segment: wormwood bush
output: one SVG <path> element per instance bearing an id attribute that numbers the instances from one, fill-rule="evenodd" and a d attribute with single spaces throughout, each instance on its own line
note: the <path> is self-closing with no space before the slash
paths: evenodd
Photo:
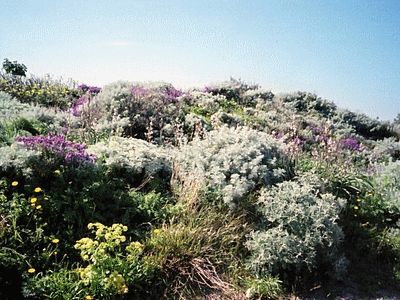
<path id="1" fill-rule="evenodd" d="M 361 135 L 367 139 L 377 140 L 390 137 L 395 135 L 394 128 L 387 122 L 382 122 L 378 120 L 373 119 L 363 114 L 359 114 L 352 112 L 348 110 L 340 109 L 333 115 L 331 119 L 334 124 L 339 123 L 343 123 L 347 124 L 353 128 L 357 134 Z"/>
<path id="2" fill-rule="evenodd" d="M 254 107 L 254 108 L 258 105 L 263 105 L 267 103 L 267 102 L 271 102 L 274 96 L 274 94 L 270 91 L 264 90 L 259 88 L 257 89 L 247 90 L 242 96 L 244 100 L 245 103 L 247 103 L 247 106 Z"/>
<path id="3" fill-rule="evenodd" d="M 102 90 L 91 102 L 88 109 L 94 112 L 98 124 L 107 124 L 115 122 L 116 117 L 125 120 L 129 120 L 129 122 L 124 128 L 124 135 L 144 139 L 153 139 L 159 142 L 163 141 L 163 128 L 167 125 L 173 123 L 180 113 L 180 107 L 178 99 L 183 93 L 177 90 L 171 85 L 164 83 L 151 83 L 145 84 L 120 81 L 106 86 Z"/>
<path id="4" fill-rule="evenodd" d="M 242 95 L 246 92 L 250 90 L 255 90 L 260 87 L 257 85 L 249 85 L 240 80 L 241 79 L 237 80 L 233 78 L 229 78 L 231 80 L 222 82 L 209 86 L 205 87 L 204 92 L 213 94 L 214 95 L 220 95 L 225 96 L 227 100 L 232 100 L 238 104 L 246 106 L 250 106 L 253 105 L 252 100 L 248 103 L 246 102 L 247 98 L 243 98 Z"/>
<path id="5" fill-rule="evenodd" d="M 13 120 L 21 116 L 25 111 L 29 111 L 33 108 L 30 104 L 22 103 L 14 98 L 9 94 L 2 91 L 0 91 L 0 120 Z"/>
<path id="6" fill-rule="evenodd" d="M 208 191 L 215 190 L 229 207 L 234 208 L 239 200 L 245 196 L 252 190 L 258 186 L 267 185 L 280 181 L 285 177 L 285 167 L 287 167 L 287 159 L 283 152 L 284 146 L 282 142 L 269 135 L 255 131 L 245 127 L 231 128 L 225 126 L 216 131 L 216 130 L 206 133 L 203 140 L 196 139 L 186 145 L 182 146 L 174 155 L 176 161 L 181 168 L 179 176 L 183 178 L 189 174 L 195 174 L 199 181 L 206 184 Z"/>
<path id="7" fill-rule="evenodd" d="M 196 112 L 201 115 L 208 116 L 216 112 L 220 109 L 222 103 L 227 101 L 226 97 L 223 95 L 214 95 L 210 93 L 206 93 L 197 91 L 192 91 L 194 92 L 191 92 L 192 99 L 192 103 L 190 103 L 190 107 L 192 111 Z M 196 110 L 196 106 L 198 107 Z"/>
<path id="8" fill-rule="evenodd" d="M 247 265 L 258 274 L 267 275 L 281 275 L 290 277 L 281 279 L 292 280 L 296 276 L 300 276 L 316 270 L 323 265 L 335 266 L 335 262 L 341 262 L 338 247 L 343 239 L 343 233 L 337 222 L 339 218 L 339 213 L 344 205 L 344 200 L 336 198 L 331 194 L 319 192 L 320 183 L 317 177 L 308 175 L 292 181 L 286 181 L 269 188 L 263 188 L 257 201 L 258 209 L 264 218 L 257 229 L 251 232 L 246 243 L 247 248 L 252 252 Z M 341 270 L 337 270 L 338 276 L 345 271 L 343 266 Z"/>
<path id="9" fill-rule="evenodd" d="M 0 91 L 0 125 L 9 124 L 13 125 L 18 130 L 18 127 L 16 123 L 18 119 L 25 119 L 30 122 L 37 131 L 42 134 L 45 134 L 51 131 L 60 133 L 67 127 L 75 126 L 79 119 L 67 113 L 62 111 L 56 111 L 53 109 L 47 108 L 39 104 L 27 103 L 23 103 L 16 98 L 12 98 L 9 94 Z M 14 134 L 10 134 L 10 140 L 19 134 L 16 129 Z M 30 132 L 32 134 L 39 134 Z"/>
<path id="10" fill-rule="evenodd" d="M 158 179 L 165 183 L 169 180 L 171 173 L 171 165 L 166 153 L 160 148 L 143 140 L 132 138 L 113 137 L 106 142 L 100 142 L 90 147 L 89 152 L 100 158 L 104 165 L 108 168 L 109 176 L 119 176 L 130 178 L 130 181 L 139 185 L 146 180 L 150 180 L 152 178 Z"/>
<path id="11" fill-rule="evenodd" d="M 239 125 L 243 125 L 242 121 L 238 116 L 227 113 L 221 110 L 219 110 L 219 111 L 212 115 L 211 117 L 211 121 L 214 128 L 215 129 L 216 129 L 222 125 L 225 124 L 229 126 L 235 127 Z"/>
<path id="12" fill-rule="evenodd" d="M 385 138 L 381 140 L 379 140 L 374 143 L 374 147 L 373 151 L 376 157 L 376 160 L 383 161 L 389 161 L 393 159 L 396 160 L 400 159 L 400 142 L 395 140 L 394 136 L 389 138 Z"/>
<path id="13" fill-rule="evenodd" d="M 397 216 L 398 219 L 400 215 L 400 161 L 389 161 L 387 164 L 383 163 L 376 164 L 375 166 L 377 174 L 374 176 L 375 188 L 377 192 L 381 194 L 385 203 L 385 207 L 393 214 Z"/>
<path id="14" fill-rule="evenodd" d="M 22 177 L 31 177 L 33 170 L 27 163 L 38 158 L 40 154 L 40 151 L 27 149 L 22 145 L 14 144 L 11 146 L 0 147 L 0 175 L 7 175 L 10 179 L 17 180 Z"/>
<path id="15" fill-rule="evenodd" d="M 336 109 L 336 105 L 332 102 L 323 99 L 314 94 L 299 91 L 294 93 L 284 94 L 277 95 L 275 101 L 281 101 L 287 105 L 292 107 L 296 109 L 297 111 L 302 112 L 312 113 L 314 111 L 324 117 L 330 117 L 335 113 Z"/>
<path id="16" fill-rule="evenodd" d="M 36 119 L 30 117 L 26 118 L 23 116 L 30 112 L 31 112 L 33 107 L 30 105 L 21 103 L 6 93 L 0 91 L 0 145 L 9 145 L 12 143 L 12 139 L 17 135 L 25 135 L 38 134 L 39 130 L 45 127 L 41 122 Z"/>

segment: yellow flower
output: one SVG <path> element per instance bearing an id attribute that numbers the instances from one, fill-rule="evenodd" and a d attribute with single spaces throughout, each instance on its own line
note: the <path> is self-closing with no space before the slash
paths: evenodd
<path id="1" fill-rule="evenodd" d="M 30 268 L 29 270 L 28 268 L 28 273 L 35 273 L 36 270 L 34 268 Z"/>
<path id="2" fill-rule="evenodd" d="M 153 234 L 157 234 L 161 232 L 160 231 L 159 229 L 154 229 L 153 232 Z"/>
<path id="3" fill-rule="evenodd" d="M 36 187 L 34 191 L 38 193 L 39 192 L 42 190 L 40 187 L 37 187 L 37 189 Z"/>
<path id="4" fill-rule="evenodd" d="M 357 200 L 357 202 L 361 202 L 362 201 L 359 197 Z"/>
<path id="5" fill-rule="evenodd" d="M 36 203 L 37 202 L 37 198 L 33 198 L 29 201 L 32 203 Z"/>
<path id="6" fill-rule="evenodd" d="M 13 181 L 11 185 L 13 186 L 17 186 L 18 184 L 18 182 L 17 181 Z"/>
<path id="7" fill-rule="evenodd" d="M 51 241 L 56 244 L 59 242 L 59 239 L 56 239 L 56 238 Z"/>
<path id="8" fill-rule="evenodd" d="M 90 300 L 93 298 L 89 295 L 88 294 L 85 298 L 85 299 Z"/>
<path id="9" fill-rule="evenodd" d="M 357 210 L 360 208 L 358 206 L 354 206 L 354 209 Z"/>
<path id="10" fill-rule="evenodd" d="M 54 172 L 55 174 L 59 174 L 60 172 L 60 170 L 55 170 Z"/>
<path id="11" fill-rule="evenodd" d="M 48 197 L 44 197 L 44 201 L 45 199 L 46 201 L 50 199 Z"/>
<path id="12" fill-rule="evenodd" d="M 35 204 L 33 203 L 30 205 L 33 207 L 35 207 Z"/>
<path id="13" fill-rule="evenodd" d="M 38 210 L 42 208 L 41 204 L 40 206 L 39 204 L 37 207 L 36 205 L 36 209 L 38 209 Z"/>

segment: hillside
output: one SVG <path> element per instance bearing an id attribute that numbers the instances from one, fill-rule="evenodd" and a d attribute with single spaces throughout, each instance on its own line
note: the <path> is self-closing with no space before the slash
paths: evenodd
<path id="1" fill-rule="evenodd" d="M 209 86 L 182 91 L 165 82 L 115 82 L 100 88 L 44 77 L 26 77 L 0 73 L 0 295 L 2 299 L 181 299 L 270 299 L 312 292 L 323 298 L 334 298 L 355 290 L 360 298 L 376 297 L 380 291 L 396 292 L 400 277 L 400 200 L 400 127 L 393 123 L 384 122 L 337 107 L 334 103 L 307 92 L 276 95 L 256 85 L 250 85 L 235 79 Z"/>

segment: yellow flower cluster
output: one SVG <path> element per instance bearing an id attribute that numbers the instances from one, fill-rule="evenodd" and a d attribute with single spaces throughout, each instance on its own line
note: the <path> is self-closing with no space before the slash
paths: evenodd
<path id="1" fill-rule="evenodd" d="M 30 205 L 37 210 L 41 210 L 42 209 L 42 205 L 37 205 L 38 199 L 36 196 L 30 199 Z M 39 193 L 43 191 L 42 190 L 40 187 L 36 187 L 34 190 L 35 193 Z M 43 199 L 47 201 L 48 200 L 50 199 L 47 197 L 43 197 Z"/>

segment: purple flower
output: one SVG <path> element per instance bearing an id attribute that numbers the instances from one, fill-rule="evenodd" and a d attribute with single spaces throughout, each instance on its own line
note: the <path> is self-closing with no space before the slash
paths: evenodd
<path id="1" fill-rule="evenodd" d="M 60 134 L 55 136 L 53 133 L 49 133 L 48 137 L 41 136 L 21 137 L 17 137 L 15 140 L 18 142 L 23 142 L 26 147 L 32 149 L 41 150 L 46 153 L 51 153 L 57 156 L 62 157 L 65 161 L 70 163 L 73 162 L 83 163 L 92 162 L 96 162 L 97 158 L 93 155 L 85 153 L 87 146 L 84 144 L 75 143 L 65 140 L 65 136 Z"/>
<path id="2" fill-rule="evenodd" d="M 132 89 L 132 93 L 136 96 L 144 97 L 149 95 L 151 92 L 151 91 L 142 87 L 137 86 L 133 86 Z"/>
<path id="3" fill-rule="evenodd" d="M 360 146 L 358 142 L 355 138 L 350 137 L 341 141 L 341 144 L 344 149 L 348 149 L 352 151 L 361 151 Z"/>
<path id="4" fill-rule="evenodd" d="M 182 91 L 178 90 L 173 87 L 172 88 L 168 88 L 165 93 L 164 102 L 165 103 L 174 103 L 178 102 L 177 96 L 178 98 L 184 94 Z"/>
<path id="5" fill-rule="evenodd" d="M 326 142 L 328 141 L 328 137 L 324 135 L 319 135 L 318 138 L 320 140 Z"/>
<path id="6" fill-rule="evenodd" d="M 324 129 L 314 126 L 312 126 L 312 128 L 314 132 L 314 133 L 319 134 L 323 133 L 324 131 Z"/>
<path id="7" fill-rule="evenodd" d="M 73 104 L 70 110 L 74 116 L 79 117 L 77 116 L 81 116 L 82 112 L 83 111 L 79 108 L 87 102 L 89 101 L 89 97 L 85 95 L 84 95 L 80 97 L 77 102 Z"/>
<path id="8" fill-rule="evenodd" d="M 101 88 L 94 86 L 89 86 L 85 84 L 82 84 L 78 86 L 78 90 L 84 93 L 88 92 L 89 93 L 94 94 L 98 94 L 101 90 Z"/>
<path id="9" fill-rule="evenodd" d="M 206 86 L 203 90 L 204 93 L 212 93 L 216 91 L 217 90 Z"/>
<path id="10" fill-rule="evenodd" d="M 298 146 L 303 146 L 306 142 L 307 141 L 300 139 L 302 138 L 296 137 L 294 140 L 294 144 Z"/>

